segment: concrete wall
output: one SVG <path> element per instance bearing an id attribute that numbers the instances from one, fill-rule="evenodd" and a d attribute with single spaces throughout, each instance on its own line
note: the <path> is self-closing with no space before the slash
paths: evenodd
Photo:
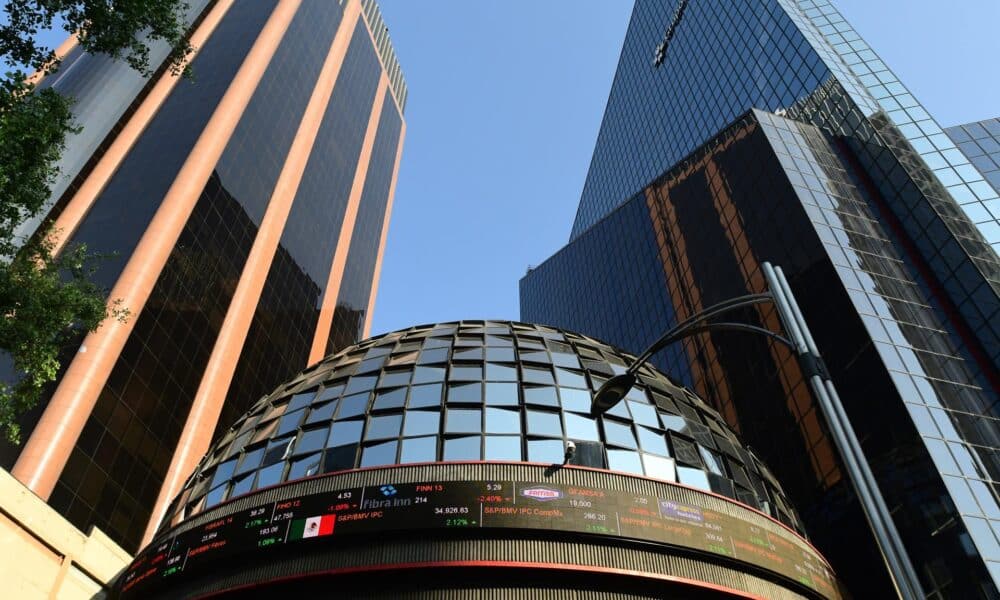
<path id="1" fill-rule="evenodd" d="M 81 532 L 4 470 L 0 469 L 0 579 L 3 583 L 0 596 L 21 599 L 46 598 L 71 599 L 103 596 L 108 582 L 131 561 L 132 557 L 95 527 L 87 534 Z"/>

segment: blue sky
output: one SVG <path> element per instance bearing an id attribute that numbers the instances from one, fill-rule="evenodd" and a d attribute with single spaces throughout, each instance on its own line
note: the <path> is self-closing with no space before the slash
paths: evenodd
<path id="1" fill-rule="evenodd" d="M 494 1 L 478 0 L 379 0 L 409 86 L 406 138 L 372 330 L 374 334 L 422 323 L 465 318 L 518 318 L 518 282 L 529 264 L 541 263 L 567 241 L 633 3 L 627 0 Z M 943 126 L 1000 116 L 1000 74 L 995 65 L 1000 52 L 996 23 L 1000 23 L 1000 1 L 966 0 L 944 4 L 930 0 L 840 0 L 836 5 Z"/>

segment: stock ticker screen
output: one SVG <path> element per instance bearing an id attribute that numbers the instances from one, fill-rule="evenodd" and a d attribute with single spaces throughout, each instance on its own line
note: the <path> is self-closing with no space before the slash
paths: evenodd
<path id="1" fill-rule="evenodd" d="M 542 483 L 503 481 L 448 481 L 422 483 L 388 484 L 313 494 L 257 506 L 163 539 L 140 554 L 123 577 L 121 587 L 125 597 L 140 597 L 143 590 L 172 585 L 173 581 L 205 572 L 217 561 L 248 555 L 278 553 L 290 545 L 307 544 L 351 536 L 369 536 L 387 532 L 436 529 L 508 529 L 571 532 L 655 542 L 718 555 L 757 566 L 796 581 L 829 598 L 839 598 L 832 572 L 821 557 L 797 535 L 772 522 L 766 528 L 695 504 L 619 491 Z"/>

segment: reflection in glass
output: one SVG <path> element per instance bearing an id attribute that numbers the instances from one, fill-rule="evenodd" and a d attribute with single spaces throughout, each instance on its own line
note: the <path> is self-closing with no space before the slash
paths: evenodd
<path id="1" fill-rule="evenodd" d="M 660 413 L 660 417 L 663 423 L 664 428 L 681 433 L 687 433 L 687 422 L 683 417 L 664 413 Z"/>
<path id="2" fill-rule="evenodd" d="M 358 367 L 357 373 L 369 373 L 378 370 L 382 366 L 386 359 L 386 355 L 380 355 L 369 359 L 363 360 Z M 369 388 L 359 387 L 353 391 L 357 391 L 361 389 L 371 389 Z M 359 381 L 359 385 L 364 385 L 363 383 Z M 374 386 L 374 380 L 371 385 Z M 354 378 L 357 379 L 364 379 L 362 378 Z"/>
<path id="3" fill-rule="evenodd" d="M 278 427 L 273 436 L 282 436 L 296 429 L 301 421 L 305 413 L 304 409 L 288 413 L 286 413 L 281 419 Z"/>
<path id="4" fill-rule="evenodd" d="M 228 481 L 233 473 L 237 461 L 234 459 L 221 464 L 217 467 L 209 487 L 213 487 L 224 481 Z"/>
<path id="5" fill-rule="evenodd" d="M 582 374 L 561 368 L 556 368 L 556 375 L 559 385 L 578 388 L 587 388 L 587 383 L 586 379 Z"/>
<path id="6" fill-rule="evenodd" d="M 411 410 L 406 413 L 405 417 L 404 432 L 404 436 L 411 436 L 435 434 L 439 433 L 440 419 L 440 411 L 425 411 Z"/>
<path id="7" fill-rule="evenodd" d="M 400 463 L 410 463 L 433 462 L 436 460 L 437 443 L 437 436 L 430 437 L 410 438 L 403 440 L 401 444 Z"/>
<path id="8" fill-rule="evenodd" d="M 239 466 L 235 472 L 238 475 L 257 468 L 260 464 L 264 454 L 264 448 L 260 447 L 245 454 L 240 462 Z"/>
<path id="9" fill-rule="evenodd" d="M 360 441 L 364 422 L 359 420 L 341 421 L 335 422 L 332 426 L 327 446 L 332 447 L 348 444 L 356 443 Z"/>
<path id="10" fill-rule="evenodd" d="M 564 458 L 565 450 L 562 440 L 530 440 L 527 442 L 528 452 L 528 461 L 532 462 L 561 464 Z"/>
<path id="11" fill-rule="evenodd" d="M 664 434 L 660 432 L 650 430 L 639 425 L 636 429 L 638 435 L 640 445 L 644 451 L 662 455 L 669 455 Z"/>
<path id="12" fill-rule="evenodd" d="M 428 385 L 414 386 L 410 388 L 409 405 L 410 408 L 422 407 L 441 406 L 442 384 L 432 384 Z"/>
<path id="13" fill-rule="evenodd" d="M 376 380 L 375 376 L 355 376 L 350 379 L 344 393 L 348 395 L 365 391 L 369 391 L 375 386 Z"/>
<path id="14" fill-rule="evenodd" d="M 235 479 L 233 485 L 232 489 L 229 495 L 229 499 L 251 492 L 255 478 L 256 473 L 251 473 L 242 477 Z"/>
<path id="15" fill-rule="evenodd" d="M 258 442 L 271 438 L 276 430 L 279 423 L 278 419 L 263 423 L 253 434 L 252 437 L 249 441 L 250 444 L 255 444 Z"/>
<path id="16" fill-rule="evenodd" d="M 482 361 L 483 359 L 483 347 L 475 347 L 473 348 L 456 348 L 452 356 L 452 360 L 459 361 L 457 360 Z"/>
<path id="17" fill-rule="evenodd" d="M 446 349 L 451 347 L 451 343 L 449 339 L 431 338 L 427 338 L 422 346 L 425 350 L 429 349 L 442 348 Z"/>
<path id="18" fill-rule="evenodd" d="M 516 383 L 487 383 L 485 401 L 487 405 L 518 405 L 518 387 Z"/>
<path id="19" fill-rule="evenodd" d="M 486 348 L 486 353 L 485 357 L 487 361 L 500 362 L 514 362 L 514 351 L 512 348 L 494 347 Z"/>
<path id="20" fill-rule="evenodd" d="M 419 366 L 415 369 L 412 382 L 414 385 L 424 383 L 440 382 L 444 380 L 445 368 L 441 367 L 433 367 Z"/>
<path id="21" fill-rule="evenodd" d="M 307 391 L 309 392 L 295 394 L 289 402 L 286 411 L 290 412 L 301 409 L 310 404 L 316 393 L 315 389 Z"/>
<path id="22" fill-rule="evenodd" d="M 517 381 L 517 369 L 514 367 L 491 363 L 487 363 L 486 368 L 486 379 L 490 381 Z"/>
<path id="23" fill-rule="evenodd" d="M 710 471 L 718 475 L 725 476 L 725 471 L 722 462 L 722 457 L 716 453 L 699 445 L 699 450 L 705 465 Z"/>
<path id="24" fill-rule="evenodd" d="M 592 441 L 600 441 L 596 422 L 594 419 L 571 413 L 564 413 L 564 417 L 566 429 L 566 437 L 572 439 Z"/>
<path id="25" fill-rule="evenodd" d="M 711 491 L 711 487 L 709 483 L 707 474 L 703 470 L 681 466 L 676 466 L 677 480 L 683 484 L 704 490 Z"/>
<path id="26" fill-rule="evenodd" d="M 551 386 L 554 382 L 551 370 L 547 368 L 539 368 L 524 366 L 522 365 L 523 381 L 527 383 L 547 384 Z"/>
<path id="27" fill-rule="evenodd" d="M 321 427 L 321 428 L 309 430 L 302 433 L 294 450 L 294 455 L 299 455 L 304 453 L 322 449 L 328 438 L 328 427 Z"/>
<path id="28" fill-rule="evenodd" d="M 277 406 L 263 402 L 238 424 L 244 435 L 230 429 L 209 461 L 226 460 L 213 470 L 209 464 L 190 497 L 193 506 L 210 488 L 222 501 L 234 475 L 241 478 L 236 493 L 247 487 L 279 484 L 287 465 L 287 478 L 294 480 L 314 474 L 396 463 L 481 460 L 510 461 L 526 460 L 546 464 L 562 464 L 566 439 L 577 440 L 578 462 L 670 481 L 680 477 L 685 484 L 718 490 L 759 507 L 749 477 L 759 483 L 758 466 L 744 466 L 745 457 L 725 436 L 726 426 L 695 400 L 681 402 L 658 394 L 656 399 L 669 409 L 676 401 L 683 417 L 662 413 L 662 422 L 689 435 L 660 431 L 660 406 L 647 404 L 645 390 L 631 391 L 628 401 L 617 404 L 598 422 L 590 417 L 591 388 L 575 386 L 598 385 L 611 370 L 603 360 L 604 349 L 592 350 L 585 365 L 591 378 L 570 369 L 579 367 L 570 347 L 544 338 L 530 342 L 519 338 L 518 346 L 541 361 L 552 355 L 556 368 L 539 361 L 530 366 L 486 363 L 486 380 L 444 382 L 450 368 L 454 376 L 481 375 L 481 365 L 416 366 L 414 380 L 407 385 L 408 371 L 374 371 L 353 379 L 357 390 L 378 379 L 378 392 L 366 390 L 339 398 L 341 383 L 315 394 L 307 391 L 292 397 L 276 393 Z M 511 345 L 483 346 L 482 326 L 467 331 L 463 345 L 456 343 L 458 357 L 499 359 L 512 358 Z M 989 499 L 988 488 L 963 486 L 972 503 Z M 416 352 L 418 342 L 397 341 L 398 352 Z M 421 356 L 452 353 L 448 348 L 423 349 Z M 947 445 L 938 441 L 931 451 L 940 451 L 954 461 Z M 335 359 L 330 361 L 331 373 L 344 371 Z M 251 448 L 240 463 L 240 453 L 245 443 Z M 517 383 L 522 368 L 528 383 Z M 344 356 L 351 361 L 364 351 Z M 307 429 L 295 434 L 304 419 Z M 228 448 L 238 453 L 229 460 Z M 702 461 L 711 475 L 701 472 Z M 583 451 L 595 448 L 592 456 Z"/>
<path id="29" fill-rule="evenodd" d="M 485 460 L 510 461 L 518 461 L 522 460 L 521 451 L 521 438 L 518 436 L 497 436 L 487 435 L 485 438 Z"/>
<path id="30" fill-rule="evenodd" d="M 289 470 L 287 480 L 293 480 L 319 474 L 321 453 L 316 453 L 293 461 Z"/>
<path id="31" fill-rule="evenodd" d="M 328 421 L 332 419 L 333 415 L 338 403 L 334 401 L 312 408 L 305 423 L 309 424 Z"/>
<path id="32" fill-rule="evenodd" d="M 221 502 L 226 495 L 229 485 L 227 481 L 227 483 L 213 489 L 206 495 L 205 508 L 209 508 Z"/>
<path id="33" fill-rule="evenodd" d="M 529 434 L 557 437 L 562 437 L 562 428 L 558 412 L 546 412 L 531 410 L 527 410 L 527 425 Z"/>
<path id="34" fill-rule="evenodd" d="M 400 408 L 404 406 L 407 392 L 407 388 L 400 388 L 378 393 L 373 404 L 373 410 L 379 410 L 396 408 Z"/>
<path id="35" fill-rule="evenodd" d="M 448 461 L 477 460 L 481 460 L 480 445 L 480 436 L 469 436 L 451 439 L 445 439 L 444 446 L 443 460 Z"/>
<path id="36" fill-rule="evenodd" d="M 325 400 L 331 400 L 339 397 L 343 391 L 345 386 L 343 385 L 337 385 L 325 388 L 318 394 L 313 402 L 315 404 L 319 403 Z"/>
<path id="37" fill-rule="evenodd" d="M 551 359 L 553 364 L 558 366 L 574 368 L 580 368 L 580 364 L 579 361 L 575 355 L 553 351 L 551 354 Z"/>
<path id="38" fill-rule="evenodd" d="M 655 408 L 648 404 L 642 404 L 632 401 L 628 401 L 629 408 L 636 423 L 652 427 L 658 427 L 659 425 Z"/>
<path id="39" fill-rule="evenodd" d="M 409 370 L 404 370 L 402 371 L 388 371 L 383 373 L 378 386 L 380 388 L 387 388 L 408 385 L 413 372 Z"/>
<path id="40" fill-rule="evenodd" d="M 366 439 L 380 439 L 398 437 L 399 435 L 402 422 L 402 415 L 398 414 L 392 415 L 376 416 L 369 419 L 368 429 L 366 435 Z"/>
<path id="41" fill-rule="evenodd" d="M 439 363 L 443 363 L 447 361 L 448 357 L 448 348 L 436 348 L 438 349 L 423 350 L 420 354 L 417 362 L 418 364 Z"/>
<path id="42" fill-rule="evenodd" d="M 559 404 L 555 387 L 525 387 L 523 390 L 525 404 L 559 407 Z"/>
<path id="43" fill-rule="evenodd" d="M 485 415 L 485 431 L 488 433 L 512 433 L 517 434 L 521 432 L 520 412 L 516 410 L 510 410 L 494 408 L 487 408 Z"/>
<path id="44" fill-rule="evenodd" d="M 481 410 L 477 409 L 450 409 L 446 412 L 445 433 L 478 433 L 482 431 Z"/>
<path id="45" fill-rule="evenodd" d="M 483 370 L 481 366 L 456 365 L 452 364 L 449 376 L 449 381 L 480 381 L 483 377 Z"/>
<path id="46" fill-rule="evenodd" d="M 290 437 L 279 440 L 275 440 L 269 443 L 260 466 L 265 467 L 269 466 L 289 456 L 291 448 L 295 441 L 294 437 Z"/>
<path id="47" fill-rule="evenodd" d="M 630 426 L 618 423 L 612 420 L 604 418 L 603 423 L 607 443 L 634 449 L 637 448 L 635 437 Z"/>
<path id="48" fill-rule="evenodd" d="M 609 470 L 627 472 L 641 475 L 644 474 L 642 463 L 638 452 L 626 450 L 608 449 L 607 451 Z"/>
<path id="49" fill-rule="evenodd" d="M 329 448 L 324 452 L 323 467 L 323 472 L 327 473 L 337 471 L 345 470 L 354 468 L 357 454 L 358 445 L 354 443 L 352 444 Z"/>
<path id="50" fill-rule="evenodd" d="M 452 403 L 459 402 L 474 403 L 478 404 L 482 403 L 482 383 L 472 383 L 468 384 L 449 385 L 447 402 Z"/>
<path id="51" fill-rule="evenodd" d="M 366 467 L 393 464 L 396 462 L 396 453 L 398 442 L 394 440 L 388 442 L 367 446 L 363 448 L 360 467 Z"/>
<path id="52" fill-rule="evenodd" d="M 586 413 L 590 413 L 591 403 L 591 396 L 589 392 L 585 390 L 560 387 L 559 392 L 561 403 L 564 410 Z"/>
<path id="53" fill-rule="evenodd" d="M 672 482 L 676 480 L 675 464 L 673 460 L 649 454 L 643 453 L 642 460 L 645 470 L 647 476 Z M 706 478 L 706 487 L 707 485 L 707 476 Z M 709 489 L 707 487 L 702 489 Z"/>
<path id="54" fill-rule="evenodd" d="M 286 466 L 284 462 L 279 462 L 263 469 L 258 472 L 257 483 L 256 481 L 255 489 L 259 489 L 275 485 L 281 481 L 281 476 Z"/>
<path id="55" fill-rule="evenodd" d="M 340 409 L 337 414 L 337 419 L 343 419 L 364 414 L 367 409 L 369 397 L 368 392 L 356 395 L 344 397 L 340 402 Z"/>

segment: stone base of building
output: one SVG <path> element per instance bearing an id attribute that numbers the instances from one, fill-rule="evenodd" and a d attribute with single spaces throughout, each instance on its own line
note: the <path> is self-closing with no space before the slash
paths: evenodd
<path id="1" fill-rule="evenodd" d="M 115 576 L 128 565 L 132 557 L 97 528 L 92 528 L 89 533 L 81 532 L 6 471 L 0 468 L 0 547 L 2 554 L 0 561 L 0 581 L 4 581 L 1 596 L 20 599 L 43 598 L 69 599 L 103 597 Z"/>

